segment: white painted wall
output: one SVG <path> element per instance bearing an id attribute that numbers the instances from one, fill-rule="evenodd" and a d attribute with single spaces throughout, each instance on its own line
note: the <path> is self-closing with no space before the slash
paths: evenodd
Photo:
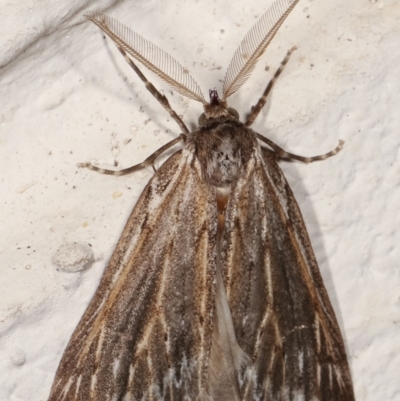
<path id="1" fill-rule="evenodd" d="M 78 169 L 75 164 L 94 159 L 109 167 L 116 160 L 122 168 L 139 162 L 179 133 L 178 128 L 146 90 L 109 40 L 105 41 L 98 28 L 81 17 L 86 10 L 105 11 L 162 47 L 187 67 L 207 94 L 209 88 L 219 88 L 232 54 L 245 34 L 271 2 L 267 0 L 136 1 L 20 1 L 0 0 L 0 367 L 0 400 L 21 401 L 45 401 L 64 348 L 92 295 L 132 208 L 152 173 L 151 168 L 131 176 L 116 178 Z M 271 75 L 292 44 L 299 47 L 278 82 L 264 111 L 252 127 L 291 152 L 306 155 L 322 154 L 336 146 L 339 138 L 346 141 L 344 149 L 332 159 L 309 165 L 297 163 L 283 164 L 306 221 L 324 279 L 343 331 L 358 401 L 400 400 L 400 253 L 400 180 L 399 157 L 400 125 L 400 4 L 398 0 L 335 0 L 325 1 L 301 0 L 277 35 L 248 82 L 229 102 L 244 115 L 258 98 Z M 81 274 L 57 271 L 51 261 L 58 247 L 67 241 L 90 245 L 96 261 L 91 268 Z M 162 82 L 148 74 L 152 81 L 168 95 L 172 105 L 190 127 L 194 127 L 202 106 L 171 92 Z"/>

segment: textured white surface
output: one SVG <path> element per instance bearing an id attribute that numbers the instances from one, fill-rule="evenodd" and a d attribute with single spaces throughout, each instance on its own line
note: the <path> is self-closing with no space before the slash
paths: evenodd
<path id="1" fill-rule="evenodd" d="M 241 39 L 270 3 L 266 0 L 174 1 L 163 2 L 159 0 L 114 1 L 24 2 L 0 0 L 0 66 L 0 165 L 1 169 L 0 228 L 0 400 L 46 401 L 63 349 L 95 289 L 125 222 L 141 191 L 152 174 L 150 169 L 131 176 L 116 178 L 78 169 L 75 164 L 95 158 L 108 166 L 117 160 L 121 168 L 137 163 L 179 133 L 176 125 L 145 89 L 110 42 L 104 40 L 97 27 L 81 18 L 84 11 L 91 9 L 105 11 L 166 50 L 188 68 L 205 93 L 211 88 L 219 89 L 226 68 Z M 321 2 L 301 0 L 275 38 L 250 79 L 229 103 L 243 115 L 259 97 L 271 74 L 292 45 L 299 47 L 279 80 L 267 106 L 252 127 L 292 152 L 307 155 L 324 153 L 336 146 L 338 139 L 346 140 L 345 147 L 336 157 L 307 166 L 297 163 L 283 164 L 304 216 L 321 270 L 344 335 L 358 401 L 400 400 L 400 271 L 399 267 L 400 179 L 399 156 L 400 128 L 400 5 L 398 0 L 334 0 Z M 92 268 L 83 273 L 62 273 L 51 264 L 51 257 L 64 241 L 91 245 L 96 261 Z M 192 129 L 202 106 L 173 94 L 160 81 L 148 74 L 157 87 L 165 90 L 173 106 Z"/>

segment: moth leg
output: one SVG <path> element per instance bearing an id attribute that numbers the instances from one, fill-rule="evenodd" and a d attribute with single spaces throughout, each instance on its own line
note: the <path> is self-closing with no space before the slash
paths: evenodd
<path id="1" fill-rule="evenodd" d="M 152 94 L 176 122 L 179 126 L 183 133 L 188 134 L 189 132 L 188 128 L 182 120 L 178 115 L 171 107 L 168 100 L 165 95 L 163 95 L 155 88 L 153 84 L 148 81 L 147 79 L 132 60 L 122 48 L 115 42 L 114 42 L 121 53 L 124 57 L 126 61 L 136 73 L 145 85 L 146 89 Z"/>
<path id="2" fill-rule="evenodd" d="M 186 137 L 183 133 L 179 137 L 169 142 L 158 149 L 152 154 L 142 162 L 133 166 L 120 170 L 110 170 L 101 168 L 96 166 L 89 162 L 87 163 L 81 163 L 77 164 L 78 167 L 82 168 L 86 168 L 100 173 L 118 176 L 125 175 L 135 172 L 144 168 L 151 165 L 153 168 L 154 172 L 156 172 L 154 165 L 155 160 L 164 152 L 175 145 L 181 141 L 185 141 Z"/>
<path id="3" fill-rule="evenodd" d="M 270 146 L 275 152 L 279 158 L 292 160 L 296 160 L 300 161 L 304 163 L 310 163 L 316 161 L 324 160 L 338 153 L 342 149 L 344 142 L 343 140 L 339 140 L 338 146 L 329 152 L 325 154 L 311 157 L 306 157 L 297 155 L 287 152 L 272 141 L 265 137 L 257 133 L 256 134 L 258 139 L 263 142 Z"/>
<path id="4" fill-rule="evenodd" d="M 283 70 L 289 59 L 291 55 L 297 48 L 296 46 L 293 46 L 287 53 L 285 57 L 281 63 L 279 68 L 275 73 L 273 77 L 269 82 L 263 94 L 255 106 L 252 106 L 251 111 L 245 123 L 246 126 L 250 126 L 254 121 L 266 103 L 269 94 L 276 81 Z"/>

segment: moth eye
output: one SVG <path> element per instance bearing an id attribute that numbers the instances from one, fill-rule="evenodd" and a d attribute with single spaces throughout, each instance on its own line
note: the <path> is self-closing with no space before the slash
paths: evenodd
<path id="1" fill-rule="evenodd" d="M 203 113 L 199 116 L 198 121 L 198 125 L 200 126 L 204 125 L 205 119 L 205 113 Z"/>
<path id="2" fill-rule="evenodd" d="M 228 109 L 229 114 L 235 118 L 235 119 L 239 120 L 239 113 L 235 110 L 237 109 L 229 108 Z"/>

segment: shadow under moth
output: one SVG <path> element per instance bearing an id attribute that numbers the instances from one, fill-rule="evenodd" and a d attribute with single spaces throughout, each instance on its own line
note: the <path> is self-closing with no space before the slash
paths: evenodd
<path id="1" fill-rule="evenodd" d="M 343 143 L 327 154 L 308 158 L 288 153 L 268 139 L 249 128 L 266 102 L 267 97 L 295 47 L 290 50 L 243 124 L 237 111 L 227 106 L 227 99 L 243 85 L 280 26 L 299 0 L 276 0 L 244 38 L 233 57 L 224 79 L 221 99 L 216 90 L 210 90 L 210 102 L 206 101 L 197 83 L 179 63 L 164 51 L 113 19 L 100 13 L 89 13 L 84 16 L 97 25 L 109 36 L 148 89 L 179 125 L 181 134 L 138 165 L 119 171 L 104 170 L 89 163 L 79 165 L 102 173 L 121 175 L 154 165 L 156 157 L 180 142 L 182 146 L 155 173 L 145 188 L 133 210 L 94 296 L 65 350 L 54 380 L 49 401 L 213 400 L 324 401 L 353 401 L 354 397 L 350 373 L 340 329 L 321 277 L 300 210 L 277 162 L 281 158 L 308 163 L 334 156 L 341 148 Z M 202 103 L 204 107 L 196 130 L 191 133 L 164 96 L 146 79 L 131 57 L 139 61 L 181 94 Z"/>

